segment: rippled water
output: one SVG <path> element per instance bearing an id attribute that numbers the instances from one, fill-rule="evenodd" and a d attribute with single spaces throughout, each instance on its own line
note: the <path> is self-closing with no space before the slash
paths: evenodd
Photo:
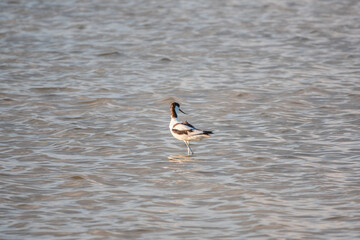
<path id="1" fill-rule="evenodd" d="M 360 1 L 294 1 L 290 0 L 228 1 L 207 0 L 191 1 L 149 1 L 145 0 L 123 1 L 87 1 L 73 0 L 51 1 L 6 0 L 0 2 L 0 157 L 0 239 L 306 239 L 356 239 L 360 237 Z M 185 144 L 173 138 L 168 130 L 170 102 L 179 101 L 188 114 L 179 116 L 200 128 L 213 130 L 215 134 L 209 139 L 192 144 L 195 155 L 187 158 Z"/>

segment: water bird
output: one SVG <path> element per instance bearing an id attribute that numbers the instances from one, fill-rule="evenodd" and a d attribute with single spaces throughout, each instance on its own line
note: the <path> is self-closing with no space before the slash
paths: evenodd
<path id="1" fill-rule="evenodd" d="M 198 141 L 211 136 L 209 135 L 214 133 L 212 131 L 208 131 L 202 130 L 196 128 L 188 122 L 187 121 L 183 122 L 179 121 L 178 118 L 178 111 L 179 111 L 185 114 L 187 114 L 180 109 L 180 104 L 176 102 L 173 102 L 170 106 L 171 120 L 169 126 L 169 128 L 171 133 L 176 139 L 184 141 L 187 147 L 188 152 L 188 156 L 193 154 L 193 152 L 190 146 L 190 141 Z"/>

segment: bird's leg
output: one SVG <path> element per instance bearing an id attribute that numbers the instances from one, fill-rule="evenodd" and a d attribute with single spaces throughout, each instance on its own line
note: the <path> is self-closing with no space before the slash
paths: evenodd
<path id="1" fill-rule="evenodd" d="M 190 148 L 188 143 L 189 142 L 184 140 L 185 145 L 186 144 L 188 152 L 188 155 L 190 155 Z"/>
<path id="2" fill-rule="evenodd" d="M 188 156 L 189 154 L 189 147 L 186 140 L 185 142 L 184 140 L 185 145 L 186 144 L 188 152 Z"/>
<path id="3" fill-rule="evenodd" d="M 188 141 L 187 140 L 188 151 L 188 155 L 192 155 L 193 154 L 192 150 L 190 146 L 190 142 Z"/>

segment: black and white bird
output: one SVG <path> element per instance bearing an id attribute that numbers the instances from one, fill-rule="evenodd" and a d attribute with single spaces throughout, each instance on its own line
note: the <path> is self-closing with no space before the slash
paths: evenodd
<path id="1" fill-rule="evenodd" d="M 188 155 L 192 155 L 193 153 L 190 147 L 190 141 L 198 141 L 204 138 L 208 138 L 214 132 L 210 131 L 206 131 L 195 128 L 195 127 L 186 121 L 181 123 L 178 119 L 178 111 L 179 111 L 185 114 L 180 108 L 180 104 L 176 102 L 174 102 L 170 105 L 171 119 L 169 126 L 171 134 L 177 139 L 184 141 L 188 149 Z"/>

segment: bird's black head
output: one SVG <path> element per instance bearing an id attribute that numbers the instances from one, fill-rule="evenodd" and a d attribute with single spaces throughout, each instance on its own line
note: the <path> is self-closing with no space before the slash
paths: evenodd
<path id="1" fill-rule="evenodd" d="M 175 108 L 176 106 L 180 108 L 180 104 L 176 102 L 174 102 L 171 104 L 172 105 L 170 106 Z"/>
<path id="2" fill-rule="evenodd" d="M 176 111 L 177 109 L 183 113 L 185 114 L 187 114 L 180 109 L 180 104 L 176 102 L 173 102 L 170 107 L 171 115 L 172 117 L 177 118 L 177 113 Z"/>

